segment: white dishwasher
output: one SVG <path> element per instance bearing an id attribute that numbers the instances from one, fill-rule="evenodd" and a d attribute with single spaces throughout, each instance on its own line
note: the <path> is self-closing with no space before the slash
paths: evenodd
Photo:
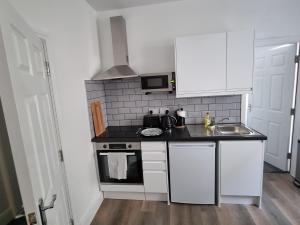
<path id="1" fill-rule="evenodd" d="M 170 183 L 171 198 L 171 202 L 197 204 L 215 204 L 215 148 L 216 146 L 214 142 L 169 142 L 169 149 Z"/>

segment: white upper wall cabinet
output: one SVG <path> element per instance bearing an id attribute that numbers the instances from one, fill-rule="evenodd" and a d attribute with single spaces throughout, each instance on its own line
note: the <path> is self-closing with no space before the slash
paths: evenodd
<path id="1" fill-rule="evenodd" d="M 252 91 L 253 72 L 254 50 L 254 31 L 241 31 L 239 32 L 228 32 L 227 35 L 227 90 L 247 90 Z"/>
<path id="2" fill-rule="evenodd" d="M 180 37 L 176 38 L 175 46 L 176 62 L 176 97 L 194 97 L 201 96 L 224 95 L 241 94 L 251 92 L 252 88 L 253 63 L 254 41 L 254 31 L 242 31 L 240 32 L 220 33 L 203 35 L 199 35 L 184 37 Z"/>
<path id="3" fill-rule="evenodd" d="M 176 38 L 176 92 L 178 97 L 183 97 L 198 96 L 204 93 L 211 94 L 211 92 L 217 92 L 226 89 L 226 33 L 217 33 L 219 34 L 200 35 Z"/>

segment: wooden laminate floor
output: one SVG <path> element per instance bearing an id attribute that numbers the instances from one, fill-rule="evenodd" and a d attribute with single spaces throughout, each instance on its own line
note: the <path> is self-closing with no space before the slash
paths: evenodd
<path id="1" fill-rule="evenodd" d="M 296 188 L 292 183 L 292 179 L 288 174 L 266 173 L 264 179 L 264 191 L 262 205 L 262 209 L 252 206 L 248 206 L 224 204 L 220 208 L 216 206 L 173 204 L 169 206 L 163 202 L 157 202 L 125 200 L 111 200 L 105 199 L 91 225 L 300 225 L 300 189 Z"/>

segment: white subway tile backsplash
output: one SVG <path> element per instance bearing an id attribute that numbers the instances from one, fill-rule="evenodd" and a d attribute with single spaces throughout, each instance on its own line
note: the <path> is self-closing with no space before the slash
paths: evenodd
<path id="1" fill-rule="evenodd" d="M 181 98 L 179 99 L 175 99 L 175 105 L 182 106 L 189 104 L 187 102 L 187 98 Z"/>
<path id="2" fill-rule="evenodd" d="M 231 103 L 229 104 L 223 104 L 223 110 L 229 110 L 236 109 L 240 109 L 240 103 Z"/>
<path id="3" fill-rule="evenodd" d="M 173 106 L 174 104 L 174 100 L 173 99 L 170 99 L 166 100 L 162 100 L 161 104 L 162 102 L 162 106 Z"/>
<path id="4" fill-rule="evenodd" d="M 125 119 L 125 118 L 124 114 L 115 114 L 117 115 L 113 115 L 113 119 L 115 120 L 119 120 L 120 121 Z"/>
<path id="5" fill-rule="evenodd" d="M 120 126 L 131 126 L 132 125 L 132 121 L 130 120 L 123 120 L 121 121 L 120 122 Z"/>
<path id="6" fill-rule="evenodd" d="M 200 111 L 208 111 L 209 110 L 209 106 L 205 104 L 203 105 L 195 105 L 195 111 L 199 112 Z"/>
<path id="7" fill-rule="evenodd" d="M 124 102 L 112 102 L 112 108 L 120 108 L 124 106 Z"/>
<path id="8" fill-rule="evenodd" d="M 216 98 L 214 97 L 203 97 L 202 100 L 202 104 L 208 104 L 215 103 L 216 102 Z"/>
<path id="9" fill-rule="evenodd" d="M 210 111 L 217 110 L 222 110 L 222 104 L 209 104 L 209 109 Z"/>
<path id="10" fill-rule="evenodd" d="M 140 86 L 140 82 L 133 82 L 129 83 L 129 86 L 127 87 L 132 88 L 140 88 L 141 84 Z"/>
<path id="11" fill-rule="evenodd" d="M 130 114 L 125 114 L 125 119 L 128 120 L 136 120 L 137 119 L 137 115 L 134 113 Z"/>
<path id="12" fill-rule="evenodd" d="M 130 100 L 129 96 L 125 95 L 121 96 L 118 96 L 118 101 L 122 101 L 122 102 L 126 101 L 130 101 Z"/>
<path id="13" fill-rule="evenodd" d="M 124 95 L 130 95 L 130 94 L 134 95 L 135 93 L 135 89 L 124 89 L 123 91 Z"/>
<path id="14" fill-rule="evenodd" d="M 119 111 L 120 114 L 130 113 L 130 108 L 120 108 Z"/>
<path id="15" fill-rule="evenodd" d="M 120 96 L 123 95 L 123 90 L 121 89 L 117 90 L 112 90 L 108 91 L 110 92 L 110 95 Z"/>
<path id="16" fill-rule="evenodd" d="M 130 95 L 130 101 L 134 101 L 141 100 L 141 98 L 142 100 L 141 95 Z"/>
<path id="17" fill-rule="evenodd" d="M 127 102 L 124 102 L 124 106 L 129 107 L 136 107 L 136 105 L 135 101 L 129 102 L 131 101 Z"/>
<path id="18" fill-rule="evenodd" d="M 162 101 L 160 100 L 151 100 L 153 101 L 149 101 L 149 106 L 153 106 L 157 107 L 162 106 Z"/>
<path id="19" fill-rule="evenodd" d="M 216 117 L 229 117 L 230 115 L 229 111 L 216 111 Z"/>
<path id="20" fill-rule="evenodd" d="M 142 113 L 143 109 L 142 111 L 142 108 L 131 108 L 130 111 L 132 113 Z"/>
<path id="21" fill-rule="evenodd" d="M 212 117 L 216 117 L 216 121 L 225 117 L 230 117 L 230 122 L 240 122 L 241 96 L 227 96 L 192 98 L 182 98 L 176 99 L 175 93 L 154 93 L 146 96 L 141 90 L 140 78 L 131 78 L 129 79 L 102 81 L 86 81 L 87 96 L 89 103 L 95 100 L 100 100 L 104 103 L 104 107 L 108 126 L 121 126 L 142 125 L 143 116 L 149 112 L 149 108 L 153 108 L 158 110 L 162 107 L 168 107 L 172 113 L 179 108 L 184 108 L 187 112 L 186 124 L 195 124 L 202 123 L 207 112 L 209 112 Z"/>
<path id="22" fill-rule="evenodd" d="M 200 98 L 189 98 L 188 100 L 188 104 L 201 104 L 202 103 L 202 99 Z"/>
<path id="23" fill-rule="evenodd" d="M 147 101 L 136 101 L 136 107 L 141 107 L 150 105 L 149 104 L 149 102 Z"/>
<path id="24" fill-rule="evenodd" d="M 195 111 L 195 105 L 186 105 L 185 104 L 184 109 L 189 112 L 190 111 Z"/>
<path id="25" fill-rule="evenodd" d="M 240 110 L 230 110 L 230 116 L 232 117 L 236 117 L 240 116 L 240 112 L 241 114 Z"/>

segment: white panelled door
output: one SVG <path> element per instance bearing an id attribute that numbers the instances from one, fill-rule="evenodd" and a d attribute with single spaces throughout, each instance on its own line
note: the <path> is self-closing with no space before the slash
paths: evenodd
<path id="1" fill-rule="evenodd" d="M 8 7 L 1 25 L 10 73 L 11 80 L 16 103 L 23 141 L 26 153 L 26 160 L 29 168 L 31 181 L 36 205 L 36 216 L 40 225 L 66 225 L 70 223 L 66 192 L 64 186 L 59 158 L 59 148 L 52 105 L 48 76 L 45 69 L 43 48 L 41 40 L 37 37 L 32 29 L 18 16 L 14 10 Z M 39 205 L 42 199 L 46 207 L 52 202 L 54 207 L 45 211 L 45 216 L 44 220 L 40 218 Z"/>
<path id="2" fill-rule="evenodd" d="M 256 48 L 255 59 L 255 65 L 253 89 L 253 95 L 250 96 L 249 101 L 251 106 L 249 111 L 248 122 L 249 126 L 268 136 L 265 154 L 265 161 L 278 168 L 284 171 L 288 170 L 288 164 L 287 155 L 289 147 L 290 128 L 291 118 L 290 114 L 293 100 L 294 78 L 294 68 L 295 70 L 294 58 L 296 54 L 296 43 L 287 45 L 263 47 Z"/>

